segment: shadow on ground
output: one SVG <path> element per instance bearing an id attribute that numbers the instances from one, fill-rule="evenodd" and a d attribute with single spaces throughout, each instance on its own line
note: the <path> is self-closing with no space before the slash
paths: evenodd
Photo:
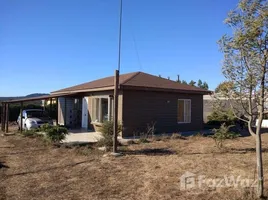
<path id="1" fill-rule="evenodd" d="M 95 159 L 90 159 L 92 160 L 87 160 L 79 162 L 72 163 L 62 166 L 57 166 L 44 169 L 37 170 L 31 171 L 22 172 L 11 174 L 7 174 L 7 176 L 17 176 L 31 174 L 42 172 L 47 172 L 52 170 L 61 169 L 65 169 L 67 167 L 72 167 L 82 164 L 90 162 L 94 160 Z"/>
<path id="2" fill-rule="evenodd" d="M 141 155 L 156 156 L 160 156 L 158 155 L 162 156 L 176 154 L 176 152 L 166 148 L 156 148 L 154 149 L 149 149 L 133 150 L 126 150 L 120 151 L 124 154 L 129 155 Z"/>
<path id="3" fill-rule="evenodd" d="M 4 168 L 8 168 L 10 167 L 4 164 L 6 162 L 0 162 L 0 169 Z"/>

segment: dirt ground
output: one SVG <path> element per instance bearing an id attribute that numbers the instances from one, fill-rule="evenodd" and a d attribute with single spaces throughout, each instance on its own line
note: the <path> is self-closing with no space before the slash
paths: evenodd
<path id="1" fill-rule="evenodd" d="M 129 200 L 134 199 L 148 200 L 155 199 L 252 199 L 254 188 L 238 188 L 230 187 L 214 188 L 205 186 L 201 189 L 197 188 L 186 190 L 181 189 L 180 177 L 187 171 L 199 175 L 203 175 L 209 178 L 223 178 L 226 174 L 254 179 L 255 175 L 255 161 L 254 140 L 250 137 L 245 137 L 234 140 L 230 140 L 225 143 L 226 150 L 219 150 L 212 139 L 207 137 L 189 137 L 185 139 L 165 139 L 148 143 L 136 144 L 120 147 L 124 155 L 120 157 L 112 157 L 89 146 L 70 148 L 45 145 L 39 138 L 28 138 L 18 135 L 0 136 L 0 199 L 20 199 L 24 200 L 37 199 L 44 199 L 48 200 L 61 199 L 125 199 Z M 268 176 L 268 134 L 263 134 L 263 154 L 265 181 L 265 188 L 268 188 L 267 180 Z"/>

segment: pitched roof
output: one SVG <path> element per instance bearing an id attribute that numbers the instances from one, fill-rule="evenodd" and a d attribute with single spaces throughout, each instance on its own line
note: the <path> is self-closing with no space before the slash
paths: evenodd
<path id="1" fill-rule="evenodd" d="M 134 73 L 123 74 L 119 76 L 119 84 L 120 88 L 127 89 L 132 88 L 139 89 L 154 90 L 171 91 L 176 91 L 192 93 L 200 93 L 205 94 L 209 93 L 209 91 L 196 87 L 184 84 L 181 84 L 177 82 L 156 76 L 142 72 L 132 72 Z M 109 76 L 111 77 L 108 77 L 89 82 L 70 87 L 55 91 L 51 93 L 66 93 L 70 92 L 89 91 L 95 89 L 102 89 L 102 87 L 104 91 L 108 87 L 113 87 L 114 85 L 114 76 Z"/>

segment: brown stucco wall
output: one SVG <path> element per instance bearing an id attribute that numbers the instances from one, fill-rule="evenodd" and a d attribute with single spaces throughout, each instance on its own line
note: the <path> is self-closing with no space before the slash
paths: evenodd
<path id="1" fill-rule="evenodd" d="M 156 122 L 156 128 L 158 133 L 168 133 L 184 131 L 189 131 L 198 130 L 202 129 L 203 125 L 203 96 L 199 94 L 182 94 L 178 93 L 156 92 L 145 91 L 125 90 L 123 93 L 123 137 L 132 136 L 134 132 L 138 131 L 139 133 L 145 129 L 147 123 L 154 121 Z M 191 123 L 185 124 L 177 124 L 177 99 L 191 99 Z"/>

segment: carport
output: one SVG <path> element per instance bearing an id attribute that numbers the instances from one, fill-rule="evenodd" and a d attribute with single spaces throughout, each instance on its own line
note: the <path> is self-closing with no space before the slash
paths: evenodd
<path id="1" fill-rule="evenodd" d="M 76 94 L 74 93 L 68 93 L 66 94 L 57 94 L 45 95 L 36 97 L 32 97 L 26 98 L 16 99 L 5 101 L 2 102 L 1 121 L 1 130 L 6 133 L 8 133 L 9 129 L 9 105 L 17 103 L 20 104 L 20 121 L 21 119 L 20 128 L 21 133 L 22 131 L 22 118 L 23 104 L 24 102 L 28 102 L 40 100 L 49 100 L 50 102 L 50 112 L 52 109 L 52 102 L 55 98 L 56 102 L 56 107 L 58 110 L 58 98 L 61 97 L 72 96 Z M 56 124 L 58 124 L 58 112 L 56 112 L 57 114 L 56 120 Z"/>

